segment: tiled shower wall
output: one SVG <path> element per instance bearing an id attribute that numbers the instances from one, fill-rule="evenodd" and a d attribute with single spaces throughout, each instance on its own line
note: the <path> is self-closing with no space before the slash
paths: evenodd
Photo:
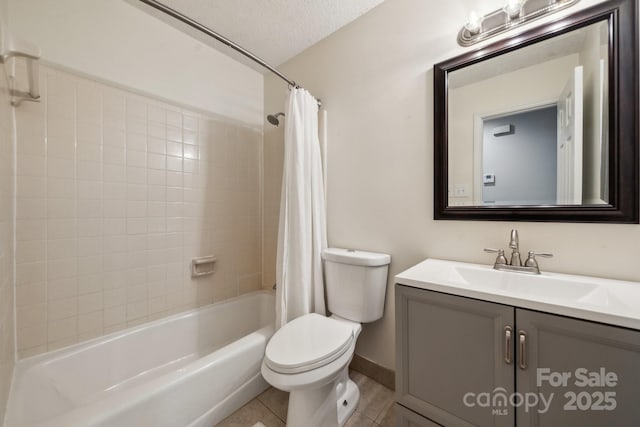
<path id="1" fill-rule="evenodd" d="M 49 67 L 41 67 L 42 103 L 25 104 L 16 110 L 18 141 L 16 279 L 17 343 L 20 358 L 49 350 L 261 288 L 261 133 Z M 198 279 L 190 278 L 190 262 L 193 257 L 216 255 L 215 274 Z"/>
<path id="2" fill-rule="evenodd" d="M 14 174 L 13 129 L 13 121 L 4 66 L 0 65 L 0 425 L 4 417 L 4 411 L 9 391 L 15 358 L 14 319 L 13 252 L 14 235 L 13 224 L 14 204 L 13 200 Z"/>

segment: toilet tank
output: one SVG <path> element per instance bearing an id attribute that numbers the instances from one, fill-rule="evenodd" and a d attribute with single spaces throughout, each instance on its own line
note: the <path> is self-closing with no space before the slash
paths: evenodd
<path id="1" fill-rule="evenodd" d="M 326 248 L 323 253 L 325 280 L 328 310 L 337 316 L 357 322 L 372 322 L 381 318 L 383 314 L 390 255 L 378 253 L 338 248 Z"/>

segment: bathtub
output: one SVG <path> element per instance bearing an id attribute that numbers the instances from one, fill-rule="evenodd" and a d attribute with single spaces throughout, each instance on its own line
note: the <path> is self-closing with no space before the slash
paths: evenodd
<path id="1" fill-rule="evenodd" d="M 69 347 L 19 361 L 16 366 L 5 427 L 200 427 L 211 427 L 269 387 L 259 372 L 266 344 L 274 332 L 274 295 L 270 292 L 260 291 L 152 322 Z"/>

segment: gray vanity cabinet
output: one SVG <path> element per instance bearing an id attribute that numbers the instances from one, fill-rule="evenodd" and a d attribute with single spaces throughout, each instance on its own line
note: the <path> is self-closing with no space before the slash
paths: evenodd
<path id="1" fill-rule="evenodd" d="M 569 427 L 635 427 L 640 425 L 640 332 L 617 327 L 400 285 L 396 285 L 396 393 L 398 404 L 397 419 L 400 426 L 432 427 L 434 422 L 442 426 Z M 528 400 L 532 405 L 528 410 L 524 404 L 516 404 Z M 507 404 L 501 396 L 516 399 Z"/>
<path id="2" fill-rule="evenodd" d="M 518 427 L 545 427 L 568 426 L 595 427 L 613 426 L 618 427 L 635 427 L 640 425 L 640 332 L 623 328 L 522 309 L 516 309 L 516 318 L 518 347 L 521 331 L 525 332 L 524 351 L 517 350 L 517 391 L 524 395 L 553 396 L 547 411 L 539 412 L 545 408 L 540 404 L 537 410 L 526 411 L 522 406 L 516 410 Z M 520 366 L 520 353 L 522 353 L 524 365 Z M 566 381 L 560 380 L 561 375 L 566 376 Z"/>
<path id="3" fill-rule="evenodd" d="M 397 285 L 396 290 L 396 321 L 397 369 L 396 390 L 399 403 L 439 424 L 447 426 L 513 426 L 513 420 L 506 417 L 495 417 L 486 408 L 466 406 L 462 398 L 468 392 L 490 391 L 500 387 L 510 394 L 514 391 L 514 365 L 505 363 L 505 345 L 504 338 L 505 327 L 513 327 L 514 307 L 469 299 Z M 432 426 L 425 422 L 422 426 Z"/>

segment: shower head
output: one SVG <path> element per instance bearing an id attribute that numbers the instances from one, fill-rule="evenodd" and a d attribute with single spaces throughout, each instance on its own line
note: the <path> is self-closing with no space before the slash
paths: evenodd
<path id="1" fill-rule="evenodd" d="M 281 112 L 280 112 L 276 114 L 275 115 L 271 114 L 267 116 L 267 120 L 270 121 L 268 122 L 275 126 L 279 126 L 279 121 L 278 117 L 283 116 L 285 116 L 285 114 Z"/>

